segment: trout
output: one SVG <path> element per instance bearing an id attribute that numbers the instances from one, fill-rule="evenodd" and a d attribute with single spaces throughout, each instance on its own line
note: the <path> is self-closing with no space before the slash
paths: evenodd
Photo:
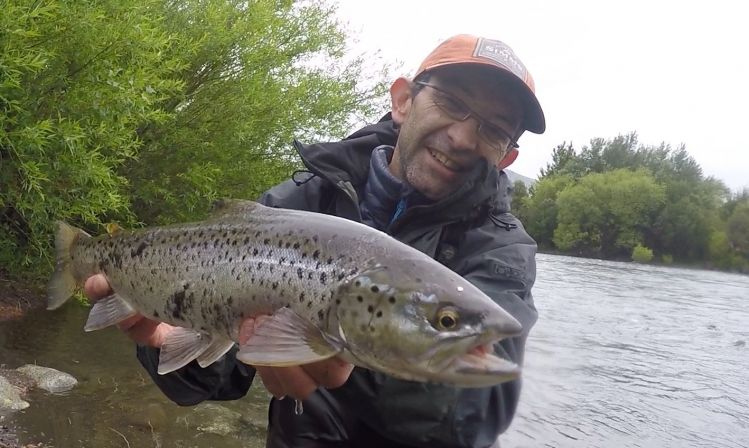
<path id="1" fill-rule="evenodd" d="M 282 366 L 301 365 L 338 356 L 355 365 L 407 380 L 471 387 L 494 385 L 518 377 L 520 366 L 495 354 L 492 344 L 523 331 L 518 321 L 470 282 L 423 253 L 374 228 L 353 221 L 321 213 L 273 208 L 252 201 L 222 200 L 205 221 L 133 230 L 119 230 L 96 237 L 58 221 L 55 241 L 57 266 L 48 286 L 48 310 L 60 307 L 89 276 L 104 273 L 114 293 L 92 305 L 84 331 L 103 329 L 139 313 L 148 318 L 176 326 L 161 346 L 158 373 L 167 374 L 195 360 L 203 368 L 218 360 L 238 342 L 241 321 L 252 316 L 269 315 L 246 344 L 238 346 L 237 360 L 253 366 Z"/>

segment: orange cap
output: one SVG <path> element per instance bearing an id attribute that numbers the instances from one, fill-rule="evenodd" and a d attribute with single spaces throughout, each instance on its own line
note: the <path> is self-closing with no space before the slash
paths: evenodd
<path id="1" fill-rule="evenodd" d="M 532 77 L 524 65 L 509 46 L 498 40 L 493 40 L 464 34 L 451 37 L 443 42 L 429 54 L 419 67 L 415 76 L 427 71 L 440 67 L 459 64 L 477 64 L 496 68 L 503 78 L 516 81 L 522 81 L 516 83 L 521 94 L 521 99 L 525 107 L 525 114 L 523 122 L 524 129 L 534 133 L 540 134 L 545 131 L 545 120 L 543 112 L 535 94 L 535 85 Z"/>

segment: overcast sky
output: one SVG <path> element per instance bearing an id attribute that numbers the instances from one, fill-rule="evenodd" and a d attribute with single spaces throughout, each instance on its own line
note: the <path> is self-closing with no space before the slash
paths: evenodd
<path id="1" fill-rule="evenodd" d="M 747 134 L 749 115 L 749 29 L 747 7 L 742 0 L 682 1 L 656 0 L 601 1 L 565 0 L 455 0 L 451 1 L 387 0 L 364 2 L 357 0 L 339 0 L 339 15 L 358 42 L 352 44 L 366 51 L 379 50 L 383 60 L 403 63 L 397 75 L 412 76 L 422 59 L 443 39 L 458 33 L 469 33 L 502 40 L 511 46 L 528 68 L 536 82 L 537 94 L 547 118 L 547 130 L 542 136 L 527 133 L 520 139 L 521 155 L 510 169 L 534 178 L 549 160 L 552 148 L 563 141 L 572 142 L 578 150 L 595 137 L 610 138 L 636 130 L 641 144 L 655 145 L 665 142 L 676 148 L 682 142 L 706 173 L 722 180 L 734 191 L 749 185 L 749 146 Z"/>

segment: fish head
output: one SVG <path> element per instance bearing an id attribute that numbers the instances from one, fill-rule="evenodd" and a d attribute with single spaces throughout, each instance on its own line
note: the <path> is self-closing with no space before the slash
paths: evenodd
<path id="1" fill-rule="evenodd" d="M 463 387 L 483 387 L 514 379 L 519 375 L 520 369 L 516 364 L 495 354 L 493 345 L 502 339 L 520 334 L 523 329 L 518 321 L 474 285 L 440 264 L 430 259 L 411 262 L 400 259 L 398 265 L 380 265 L 362 272 L 346 281 L 337 294 L 336 329 L 354 362 L 402 379 L 447 384 Z"/>

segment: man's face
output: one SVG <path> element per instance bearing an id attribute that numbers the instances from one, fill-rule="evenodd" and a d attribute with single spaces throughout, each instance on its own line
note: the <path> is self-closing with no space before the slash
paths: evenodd
<path id="1" fill-rule="evenodd" d="M 522 110 L 519 101 L 508 86 L 499 82 L 495 73 L 484 68 L 464 67 L 448 67 L 435 71 L 428 81 L 429 86 L 422 86 L 414 96 L 410 84 L 402 79 L 395 82 L 391 91 L 393 98 L 393 118 L 400 126 L 399 136 L 390 166 L 393 173 L 432 200 L 442 199 L 459 188 L 467 179 L 473 168 L 483 159 L 495 166 L 510 149 L 511 137 L 517 137 Z M 451 116 L 451 108 L 466 107 L 470 109 L 471 115 L 462 121 Z"/>

